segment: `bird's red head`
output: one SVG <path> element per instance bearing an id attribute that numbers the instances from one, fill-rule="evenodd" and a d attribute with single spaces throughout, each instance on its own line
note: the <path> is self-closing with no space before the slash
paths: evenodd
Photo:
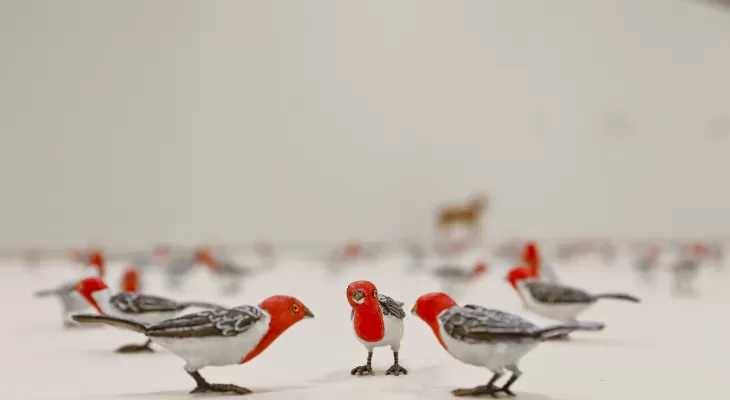
<path id="1" fill-rule="evenodd" d="M 535 277 L 535 275 L 530 268 L 526 267 L 518 267 L 510 270 L 507 275 L 506 279 L 510 284 L 513 288 L 517 289 L 517 283 L 522 280 Z"/>
<path id="2" fill-rule="evenodd" d="M 474 267 L 468 278 L 469 280 L 473 280 L 478 278 L 482 276 L 487 273 L 488 269 L 487 264 L 483 262 L 478 262 Z"/>
<path id="3" fill-rule="evenodd" d="M 195 257 L 196 261 L 204 265 L 214 272 L 218 272 L 218 265 L 210 250 L 206 248 L 198 248 L 195 252 Z"/>
<path id="4" fill-rule="evenodd" d="M 269 324 L 269 330 L 259 342 L 257 346 L 241 361 L 242 364 L 254 358 L 269 346 L 274 340 L 291 326 L 305 318 L 314 318 L 313 313 L 300 301 L 294 297 L 283 295 L 276 295 L 267 298 L 260 303 L 259 307 L 267 311 L 271 317 Z"/>
<path id="5" fill-rule="evenodd" d="M 440 334 L 440 329 L 437 318 L 440 313 L 452 307 L 457 306 L 455 300 L 445 293 L 441 292 L 434 292 L 425 294 L 419 297 L 411 310 L 412 314 L 418 317 L 429 325 L 433 331 L 442 346 L 446 348 Z"/>
<path id="6" fill-rule="evenodd" d="M 377 289 L 373 283 L 369 281 L 361 280 L 352 283 L 348 285 L 346 293 L 348 302 L 353 309 L 356 310 L 364 308 L 369 308 L 377 306 L 379 307 L 379 295 Z"/>
<path id="7" fill-rule="evenodd" d="M 535 266 L 535 268 L 539 264 L 540 260 L 540 256 L 538 248 L 535 242 L 530 241 L 526 243 L 522 255 L 522 262 L 531 267 Z"/>
<path id="8" fill-rule="evenodd" d="M 98 270 L 100 277 L 104 277 L 105 267 L 105 260 L 103 255 L 100 250 L 94 250 L 89 255 L 89 263 Z"/>
<path id="9" fill-rule="evenodd" d="M 108 289 L 108 287 L 102 279 L 94 277 L 90 277 L 82 280 L 78 282 L 74 289 L 77 292 L 99 312 L 103 314 L 103 312 L 100 307 L 93 295 L 96 292 Z"/>
<path id="10" fill-rule="evenodd" d="M 139 273 L 137 269 L 133 267 L 129 267 L 123 272 L 122 279 L 121 291 L 124 292 L 137 293 L 139 290 Z"/>

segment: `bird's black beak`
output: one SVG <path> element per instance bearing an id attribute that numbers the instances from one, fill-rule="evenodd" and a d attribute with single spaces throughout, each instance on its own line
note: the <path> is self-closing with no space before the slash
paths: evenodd
<path id="1" fill-rule="evenodd" d="M 411 310 L 411 314 L 415 316 L 417 316 L 417 304 L 414 304 L 414 305 Z"/>
<path id="2" fill-rule="evenodd" d="M 358 304 L 362 304 L 364 300 L 365 296 L 365 292 L 363 290 L 357 289 L 359 290 L 355 290 L 352 294 L 351 297 L 354 302 Z"/>
<path id="3" fill-rule="evenodd" d="M 314 314 L 306 307 L 304 309 L 304 318 L 314 318 Z"/>

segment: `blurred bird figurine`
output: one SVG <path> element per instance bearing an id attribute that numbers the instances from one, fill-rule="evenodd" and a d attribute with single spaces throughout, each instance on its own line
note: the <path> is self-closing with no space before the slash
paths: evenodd
<path id="1" fill-rule="evenodd" d="M 75 286 L 75 290 L 84 300 L 101 314 L 113 317 L 120 318 L 142 324 L 154 324 L 174 317 L 189 308 L 193 307 L 217 309 L 222 307 L 214 304 L 199 302 L 180 302 L 156 296 L 130 292 L 125 292 L 113 294 L 104 281 L 98 278 L 87 278 L 82 280 Z M 141 345 L 126 345 L 116 350 L 120 353 L 147 352 L 153 351 L 150 347 L 151 339 Z"/>
<path id="2" fill-rule="evenodd" d="M 467 389 L 457 389 L 451 392 L 456 396 L 474 396 L 487 395 L 494 396 L 498 393 L 504 393 L 510 396 L 516 395 L 510 389 L 522 373 L 518 366 L 521 359 L 541 342 L 557 334 L 565 334 L 577 330 L 599 330 L 603 328 L 601 324 L 586 322 L 568 322 L 546 327 L 539 327 L 515 315 L 503 311 L 485 308 L 477 305 L 458 306 L 456 302 L 445 293 L 428 293 L 418 298 L 411 312 L 425 322 L 432 330 L 438 341 L 447 352 L 459 361 L 473 366 L 486 367 L 494 374 L 487 384 Z M 501 387 L 496 386 L 497 381 L 505 374 L 505 369 L 512 373 L 508 381 Z"/>
<path id="3" fill-rule="evenodd" d="M 699 273 L 703 258 L 706 254 L 706 250 L 703 246 L 694 245 L 682 250 L 676 262 L 672 265 L 671 270 L 673 277 L 673 293 L 676 295 L 691 295 L 696 294 L 696 290 L 694 284 Z"/>
<path id="4" fill-rule="evenodd" d="M 403 309 L 403 304 L 383 294 L 379 294 L 374 284 L 368 281 L 357 281 L 350 284 L 347 288 L 347 300 L 352 308 L 351 317 L 356 338 L 365 346 L 368 352 L 366 365 L 356 367 L 350 371 L 352 375 L 362 375 L 366 373 L 373 375 L 371 363 L 374 348 L 379 347 L 389 346 L 393 352 L 394 364 L 386 371 L 386 375 L 394 375 L 407 374 L 408 371 L 399 364 L 399 353 L 400 345 L 404 332 L 404 325 L 403 320 L 406 315 Z"/>
<path id="5" fill-rule="evenodd" d="M 649 283 L 653 282 L 659 265 L 659 261 L 661 254 L 660 248 L 656 246 L 652 246 L 647 249 L 640 252 L 634 263 L 634 267 L 642 281 Z"/>
<path id="6" fill-rule="evenodd" d="M 591 294 L 583 290 L 555 283 L 544 282 L 537 279 L 528 268 L 515 268 L 509 271 L 506 279 L 521 298 L 527 309 L 543 317 L 563 322 L 574 322 L 577 316 L 584 312 L 600 299 L 609 299 L 620 300 L 638 303 L 639 299 L 631 295 L 619 293 Z"/>
<path id="7" fill-rule="evenodd" d="M 486 263 L 482 262 L 477 262 L 470 270 L 456 265 L 445 265 L 433 270 L 433 275 L 442 283 L 442 291 L 449 294 L 454 297 L 458 297 L 462 295 L 465 289 L 487 273 L 488 269 Z"/>
<path id="8" fill-rule="evenodd" d="M 244 305 L 228 309 L 209 310 L 151 324 L 134 321 L 130 319 L 98 315 L 77 315 L 73 318 L 80 323 L 93 323 L 109 325 L 143 334 L 152 342 L 168 350 L 187 362 L 183 369 L 196 381 L 196 386 L 190 393 L 227 392 L 242 394 L 250 394 L 250 390 L 236 385 L 210 383 L 201 376 L 199 370 L 208 366 L 221 366 L 243 364 L 256 357 L 291 326 L 305 318 L 314 318 L 312 312 L 294 297 L 280 295 L 267 298 L 257 306 Z"/>
<path id="9" fill-rule="evenodd" d="M 129 267 L 125 269 L 122 275 L 120 292 L 136 293 L 140 291 L 140 275 L 138 270 L 134 267 Z"/>
<path id="10" fill-rule="evenodd" d="M 57 298 L 61 304 L 62 308 L 62 318 L 63 326 L 69 328 L 80 326 L 70 318 L 72 314 L 90 309 L 90 306 L 87 302 L 77 296 L 74 296 L 74 289 L 80 277 L 72 281 L 66 282 L 53 289 L 40 290 L 35 293 L 34 297 L 40 298 L 53 296 Z M 101 251 L 94 251 L 88 255 L 88 266 L 82 277 L 96 277 L 103 278 L 105 270 L 105 260 Z"/>
<path id="11" fill-rule="evenodd" d="M 561 281 L 551 265 L 544 262 L 539 251 L 537 244 L 534 242 L 527 242 L 521 255 L 521 262 L 530 269 L 531 273 L 538 279 L 549 282 L 558 282 Z"/>

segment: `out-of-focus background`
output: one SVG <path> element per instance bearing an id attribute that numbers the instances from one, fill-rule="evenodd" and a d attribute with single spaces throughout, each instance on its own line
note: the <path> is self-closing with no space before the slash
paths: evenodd
<path id="1" fill-rule="evenodd" d="M 342 329 L 340 367 L 353 367 L 363 354 L 350 336 L 343 287 L 352 280 L 369 279 L 410 307 L 420 292 L 453 289 L 464 300 L 521 313 L 520 301 L 503 279 L 507 268 L 524 263 L 525 244 L 536 244 L 541 262 L 554 268 L 565 283 L 602 291 L 626 289 L 648 301 L 640 306 L 602 306 L 592 315 L 615 329 L 586 343 L 554 345 L 524 370 L 554 370 L 550 360 L 572 358 L 557 370 L 581 374 L 579 388 L 566 387 L 557 375 L 524 380 L 524 390 L 563 399 L 625 398 L 627 386 L 637 398 L 687 396 L 697 385 L 665 386 L 689 378 L 654 362 L 669 352 L 686 358 L 685 365 L 701 365 L 695 376 L 705 382 L 722 370 L 715 351 L 699 352 L 676 344 L 727 302 L 722 271 L 730 235 L 730 74 L 730 6 L 720 0 L 394 1 L 84 1 L 0 0 L 0 265 L 1 299 L 14 304 L 28 297 L 22 327 L 2 339 L 19 344 L 38 335 L 37 353 L 55 359 L 32 375 L 46 379 L 46 388 L 14 387 L 13 391 L 47 398 L 119 395 L 112 379 L 99 375 L 95 387 L 75 387 L 76 373 L 90 363 L 100 370 L 142 368 L 130 357 L 121 368 L 111 350 L 117 341 L 97 332 L 67 335 L 52 303 L 30 300 L 32 292 L 74 282 L 90 262 L 89 254 L 103 254 L 108 280 L 116 291 L 127 267 L 139 270 L 144 291 L 175 297 L 213 298 L 228 304 L 254 304 L 269 293 L 288 291 L 316 305 L 319 324 L 290 335 L 270 350 L 271 368 L 283 368 L 280 360 L 302 351 L 304 337 L 335 337 L 320 329 Z M 406 389 L 375 389 L 382 399 L 402 399 L 411 388 L 427 398 L 450 398 L 448 390 L 461 383 L 440 348 L 430 346 L 420 354 L 402 354 L 413 367 Z M 332 365 L 306 368 L 326 377 L 298 376 L 302 396 L 341 398 L 354 390 Z M 191 385 L 173 361 L 142 356 L 161 380 L 131 389 L 140 399 Z M 28 355 L 9 349 L 8 364 L 17 365 L 15 383 L 30 380 Z M 409 318 L 406 339 L 434 345 L 417 318 Z M 287 383 L 259 373 L 256 383 L 269 392 Z M 602 358 L 613 360 L 597 373 L 580 365 Z M 469 275 L 476 265 L 487 265 L 487 274 L 477 285 Z M 228 374 L 235 383 L 251 376 L 251 368 Z M 57 375 L 61 360 L 78 360 L 75 367 Z M 650 312 L 660 328 L 640 327 Z M 727 329 L 715 325 L 712 338 L 723 338 Z M 642 375 L 644 386 L 635 388 L 631 377 Z"/>
<path id="2" fill-rule="evenodd" d="M 549 238 L 597 236 L 621 239 L 653 237 L 728 237 L 726 183 L 730 142 L 729 13 L 698 1 L 668 0 L 457 2 L 405 1 L 144 2 L 48 1 L 4 1 L 0 4 L 2 58 L 0 119 L 2 180 L 0 245 L 4 248 L 79 246 L 93 240 L 111 247 L 140 247 L 162 240 L 187 245 L 213 240 L 232 245 L 255 241 L 332 243 L 348 239 L 393 240 L 408 236 L 431 240 L 434 209 L 482 191 L 493 200 L 485 221 L 485 238 L 495 240 L 518 236 Z"/>

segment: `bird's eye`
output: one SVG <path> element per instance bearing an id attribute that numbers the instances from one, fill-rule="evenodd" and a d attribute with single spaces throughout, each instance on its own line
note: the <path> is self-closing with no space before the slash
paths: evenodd
<path id="1" fill-rule="evenodd" d="M 374 290 L 372 296 L 374 298 L 378 298 L 378 295 L 377 290 Z"/>
<path id="2" fill-rule="evenodd" d="M 295 314 L 299 312 L 300 308 L 298 304 L 297 303 L 293 303 L 295 304 L 292 304 L 291 309 L 290 307 L 291 312 Z"/>

